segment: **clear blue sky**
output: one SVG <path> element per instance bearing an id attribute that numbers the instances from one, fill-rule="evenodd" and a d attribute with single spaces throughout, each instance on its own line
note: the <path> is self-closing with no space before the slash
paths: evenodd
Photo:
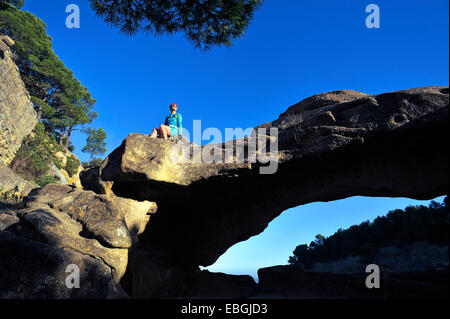
<path id="1" fill-rule="evenodd" d="M 94 16 L 87 0 L 27 0 L 24 9 L 32 12 L 47 23 L 49 33 L 53 38 L 55 52 L 97 99 L 96 109 L 99 116 L 92 126 L 104 128 L 107 133 L 108 153 L 118 146 L 129 133 L 150 133 L 151 129 L 162 122 L 171 102 L 178 103 L 184 126 L 192 132 L 192 121 L 201 119 L 203 128 L 215 127 L 224 132 L 226 128 L 247 128 L 276 119 L 289 106 L 311 95 L 339 89 L 351 89 L 371 94 L 430 85 L 448 85 L 449 73 L 449 5 L 447 0 L 373 0 L 321 1 L 299 0 L 265 0 L 243 38 L 236 41 L 232 48 L 215 48 L 207 52 L 197 50 L 181 35 L 153 37 L 141 34 L 126 38 Z M 330 235 L 336 230 L 386 213 L 389 209 L 400 208 L 418 201 L 403 199 L 370 198 L 357 197 L 329 203 L 316 203 L 292 209 L 273 221 L 263 234 L 231 248 L 211 270 L 254 273 L 260 267 L 285 263 L 296 245 L 310 242 L 316 234 Z M 365 27 L 366 5 L 376 3 L 381 9 L 381 29 L 369 29 Z M 67 29 L 65 7 L 70 3 L 79 4 L 81 11 L 81 29 Z M 75 154 L 82 160 L 87 160 L 88 156 L 80 152 L 85 143 L 85 135 L 74 134 Z"/>

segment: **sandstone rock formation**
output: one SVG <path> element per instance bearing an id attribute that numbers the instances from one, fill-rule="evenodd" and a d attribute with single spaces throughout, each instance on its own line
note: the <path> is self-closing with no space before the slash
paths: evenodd
<path id="1" fill-rule="evenodd" d="M 371 263 L 378 265 L 383 276 L 392 278 L 402 276 L 409 273 L 414 274 L 426 274 L 432 272 L 442 274 L 448 273 L 449 265 L 449 248 L 426 242 L 414 242 L 413 244 L 403 245 L 399 248 L 394 246 L 383 247 L 371 255 Z M 360 274 L 365 272 L 365 268 L 367 264 L 362 256 L 354 256 L 343 259 L 324 263 L 317 262 L 309 265 L 308 271 L 327 273 L 348 274 Z"/>
<path id="2" fill-rule="evenodd" d="M 26 195 L 33 189 L 37 186 L 26 180 L 21 177 L 13 172 L 9 167 L 0 164 L 0 194 L 4 194 L 10 192 L 16 192 L 22 195 Z"/>
<path id="3" fill-rule="evenodd" d="M 79 162 L 78 157 L 73 153 L 66 149 L 65 149 L 54 154 L 60 161 L 62 168 L 55 172 L 55 176 L 62 177 L 60 178 L 61 184 L 73 185 L 77 187 L 81 188 L 81 182 L 79 178 L 79 175 L 84 168 L 81 164 L 77 167 L 76 173 L 70 176 L 68 172 L 65 168 L 69 158 L 73 157 Z M 50 176 L 52 173 L 50 170 L 48 173 Z"/>
<path id="4" fill-rule="evenodd" d="M 12 54 L 8 46 L 14 45 L 14 41 L 7 36 L 0 36 L 0 147 L 0 195 L 12 190 L 25 196 L 30 190 L 36 186 L 20 177 L 7 167 L 13 160 L 17 151 L 20 148 L 23 138 L 30 134 L 38 121 L 38 116 L 34 109 L 29 95 L 21 78 L 17 67 L 12 58 Z M 81 188 L 81 184 L 78 175 L 84 169 L 81 165 L 78 167 L 77 174 L 70 176 L 64 168 L 58 169 L 53 163 L 46 175 L 57 176 L 62 184 L 74 185 Z M 70 156 L 77 157 L 66 149 L 55 154 L 57 158 L 61 161 L 62 167 L 65 167 L 67 160 Z"/>
<path id="5" fill-rule="evenodd" d="M 174 261 L 170 253 L 146 251 L 145 250 L 132 248 L 129 252 L 129 262 L 127 271 L 121 283 L 121 284 L 132 297 L 138 299 L 147 298 L 244 298 L 252 295 L 257 291 L 257 286 L 253 278 L 247 275 L 232 275 L 220 273 L 213 273 L 206 270 L 201 271 L 198 267 L 190 266 Z"/>
<path id="6" fill-rule="evenodd" d="M 360 279 L 337 275 L 325 277 L 288 271 L 261 271 L 258 286 L 250 276 L 234 276 L 200 271 L 199 265 L 210 265 L 231 246 L 263 231 L 271 220 L 288 208 L 315 201 L 329 201 L 356 195 L 371 196 L 402 196 L 420 199 L 429 199 L 448 193 L 448 117 L 449 87 L 426 87 L 371 96 L 352 91 L 339 91 L 316 95 L 291 107 L 275 121 L 258 126 L 251 137 L 227 143 L 204 146 L 179 141 L 155 139 L 133 133 L 97 167 L 86 170 L 80 174 L 84 190 L 62 185 L 51 185 L 31 191 L 20 211 L 2 210 L 0 216 L 0 298 L 105 298 L 126 297 L 121 287 L 133 298 L 257 297 L 262 295 L 281 294 L 273 289 L 298 283 L 310 287 L 302 292 L 320 296 L 333 297 L 329 290 L 334 289 L 350 296 L 360 290 Z M 228 160 L 244 159 L 240 162 L 211 162 L 186 159 L 181 151 L 221 154 Z M 82 274 L 80 290 L 67 289 L 65 268 L 70 264 L 79 265 Z M 260 168 L 268 165 L 253 161 L 261 155 L 267 156 L 278 165 L 275 174 L 261 174 Z M 268 147 L 255 154 L 250 152 L 253 139 Z M 422 289 L 393 285 L 394 290 Z M 273 128 L 277 128 L 278 136 L 269 135 Z M 278 150 L 270 148 L 278 144 Z"/>
<path id="7" fill-rule="evenodd" d="M 17 175 L 7 167 L 13 159 L 22 142 L 23 138 L 31 132 L 38 121 L 36 113 L 30 100 L 30 97 L 21 78 L 17 67 L 13 60 L 9 46 L 13 46 L 15 42 L 6 36 L 0 36 L 0 196 L 12 192 L 22 195 L 26 195 L 35 186 Z"/>
<path id="8" fill-rule="evenodd" d="M 436 86 L 372 95 L 351 91 L 339 91 L 313 96 L 291 107 L 274 122 L 261 125 L 256 138 L 268 141 L 270 128 L 278 128 L 278 169 L 275 174 L 261 175 L 259 169 L 261 164 L 253 163 L 246 157 L 244 163 L 209 163 L 177 162 L 173 160 L 174 143 L 134 133 L 124 140 L 121 146 L 111 153 L 100 167 L 81 174 L 83 187 L 94 191 L 139 200 L 155 201 L 158 205 L 158 212 L 141 236 L 140 245 L 143 249 L 170 252 L 175 259 L 189 265 L 210 265 L 231 246 L 263 231 L 271 221 L 286 209 L 315 201 L 330 201 L 352 196 L 397 196 L 421 199 L 429 199 L 448 193 L 448 150 L 447 146 L 449 88 Z M 225 143 L 212 146 L 224 151 Z M 250 139 L 237 141 L 246 147 Z M 192 149 L 192 144 L 185 147 Z"/>
<path id="9" fill-rule="evenodd" d="M 10 164 L 13 159 L 16 152 L 20 147 L 22 140 L 26 136 L 32 131 L 38 120 L 37 115 L 30 100 L 30 96 L 22 81 L 17 67 L 12 58 L 11 53 L 7 45 L 13 45 L 14 43 L 9 37 L 1 36 L 0 39 L 0 130 L 0 163 L 6 165 Z"/>
<path id="10" fill-rule="evenodd" d="M 114 298 L 127 296 L 118 285 L 127 267 L 128 251 L 140 229 L 144 228 L 149 219 L 149 215 L 156 211 L 156 204 L 148 202 L 136 202 L 131 200 L 102 195 L 63 185 L 48 185 L 42 188 L 33 190 L 26 199 L 24 208 L 17 211 L 0 211 L 0 267 L 1 271 L 0 280 L 0 298 Z M 80 289 L 68 289 L 65 283 L 67 277 L 66 268 L 72 264 L 78 265 L 81 276 Z"/>
<path id="11" fill-rule="evenodd" d="M 63 298 L 116 298 L 125 296 L 116 286 L 111 278 L 111 270 L 107 265 L 97 258 L 50 244 L 37 240 L 32 240 L 9 231 L 0 231 L 0 253 L 2 257 L 0 261 L 0 298 L 14 299 Z M 80 289 L 68 289 L 65 282 L 69 274 L 65 271 L 70 264 L 78 265 L 80 272 Z"/>
<path id="12" fill-rule="evenodd" d="M 443 285 L 386 279 L 382 279 L 382 289 L 367 289 L 365 282 L 367 274 L 363 272 L 358 275 L 352 275 L 310 272 L 304 271 L 297 267 L 288 265 L 290 266 L 276 266 L 259 269 L 258 274 L 259 280 L 258 289 L 251 298 L 266 298 L 271 299 L 275 298 L 300 299 L 308 298 L 319 299 L 340 299 L 345 298 L 358 299 L 381 298 L 386 299 L 397 298 L 427 298 L 431 299 L 440 298 L 448 298 L 448 287 Z"/>

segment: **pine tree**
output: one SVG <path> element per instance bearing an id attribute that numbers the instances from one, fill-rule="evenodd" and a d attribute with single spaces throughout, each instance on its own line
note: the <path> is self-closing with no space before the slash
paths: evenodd
<path id="1" fill-rule="evenodd" d="M 109 24 L 119 28 L 124 34 L 132 35 L 141 30 L 147 33 L 152 33 L 156 35 L 165 34 L 172 34 L 178 32 L 184 32 L 187 37 L 196 47 L 206 49 L 216 45 L 231 45 L 233 40 L 243 35 L 253 17 L 255 11 L 261 4 L 263 0 L 189 0 L 181 1 L 159 0 L 150 1 L 146 0 L 90 0 L 91 6 L 97 15 L 101 17 Z"/>
<path id="2" fill-rule="evenodd" d="M 0 0 L 0 5 L 3 4 L 10 4 L 20 9 L 24 4 L 24 0 Z"/>
<path id="3" fill-rule="evenodd" d="M 101 128 L 97 129 L 87 128 L 86 132 L 88 136 L 86 140 L 86 146 L 82 149 L 82 153 L 83 152 L 91 155 L 90 156 L 89 162 L 92 162 L 93 157 L 96 155 L 103 155 L 106 151 L 106 141 L 105 143 L 106 136 L 106 132 Z"/>

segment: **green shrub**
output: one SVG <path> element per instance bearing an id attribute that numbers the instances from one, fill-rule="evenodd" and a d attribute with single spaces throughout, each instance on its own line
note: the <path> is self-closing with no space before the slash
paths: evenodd
<path id="1" fill-rule="evenodd" d="M 61 150 L 61 146 L 56 142 L 54 138 L 48 135 L 42 123 L 38 123 L 32 133 L 24 139 L 11 164 L 11 168 L 17 173 L 24 177 L 28 180 L 36 182 L 47 172 L 51 164 L 53 163 L 57 166 L 61 167 L 61 161 L 56 157 L 56 153 Z"/>
<path id="2" fill-rule="evenodd" d="M 94 167 L 99 166 L 103 163 L 103 159 L 101 158 L 94 158 L 89 164 L 89 166 Z"/>
<path id="3" fill-rule="evenodd" d="M 38 185 L 42 187 L 48 184 L 60 183 L 59 182 L 59 178 L 57 176 L 53 175 L 48 175 L 43 177 L 42 177 L 37 181 Z"/>
<path id="4" fill-rule="evenodd" d="M 71 177 L 77 173 L 78 171 L 78 169 L 81 164 L 79 160 L 75 157 L 72 155 L 67 158 L 67 162 L 65 168 L 69 175 Z"/>
<path id="5" fill-rule="evenodd" d="M 61 159 L 55 156 L 53 159 L 53 162 L 58 169 L 62 169 L 63 168 L 63 164 Z"/>
<path id="6" fill-rule="evenodd" d="M 105 161 L 101 158 L 95 158 L 88 162 L 82 162 L 81 164 L 86 170 L 86 168 L 102 166 L 100 165 Z"/>
<path id="7" fill-rule="evenodd" d="M 5 205 L 7 206 L 11 205 L 13 206 L 17 205 L 23 201 L 23 196 L 13 190 L 11 190 L 4 192 L 1 189 L 0 192 L 0 208 Z"/>

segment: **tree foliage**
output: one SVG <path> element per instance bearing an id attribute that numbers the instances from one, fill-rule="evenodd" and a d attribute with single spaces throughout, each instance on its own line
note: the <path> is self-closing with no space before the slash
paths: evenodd
<path id="1" fill-rule="evenodd" d="M 386 216 L 378 217 L 372 222 L 367 221 L 344 230 L 340 229 L 333 235 L 326 238 L 320 235 L 316 235 L 316 241 L 309 245 L 303 244 L 296 247 L 288 261 L 291 264 L 303 265 L 315 262 L 327 262 L 341 259 L 352 256 L 364 256 L 376 253 L 379 248 L 387 246 L 399 246 L 420 241 L 443 245 L 448 245 L 449 210 L 448 203 L 448 197 L 446 197 L 443 204 L 432 201 L 428 207 L 424 206 L 409 206 L 404 209 L 397 209 L 389 212 Z"/>
<path id="2" fill-rule="evenodd" d="M 262 0 L 155 0 L 151 1 L 145 0 L 91 0 L 91 6 L 97 15 L 101 17 L 109 24 L 119 28 L 125 34 L 132 35 L 141 30 L 148 33 L 161 34 L 172 34 L 178 32 L 184 32 L 186 36 L 196 47 L 206 49 L 216 45 L 231 45 L 233 40 L 243 35 L 254 15 L 255 10 L 261 5 Z"/>
<path id="3" fill-rule="evenodd" d="M 52 39 L 47 34 L 44 22 L 29 12 L 23 12 L 10 5 L 0 5 L 0 33 L 8 35 L 17 42 L 12 48 L 14 54 L 14 58 L 26 87 L 30 94 L 33 103 L 40 118 L 44 124 L 47 131 L 51 133 L 59 142 L 67 148 L 70 144 L 71 133 L 79 126 L 92 122 L 98 115 L 93 110 L 95 102 L 88 90 L 74 76 L 73 72 L 67 68 L 61 60 L 57 57 L 52 48 Z"/>
<path id="4" fill-rule="evenodd" d="M 65 169 L 70 177 L 72 177 L 78 173 L 78 168 L 79 168 L 81 164 L 80 161 L 74 156 L 72 155 L 67 158 L 67 162 L 65 166 Z"/>
<path id="5" fill-rule="evenodd" d="M 24 4 L 24 0 L 0 0 L 0 5 L 5 4 L 10 4 L 20 9 Z"/>
<path id="6" fill-rule="evenodd" d="M 102 166 L 100 165 L 105 161 L 101 158 L 94 158 L 88 162 L 82 162 L 81 164 L 86 170 L 86 168 Z"/>
<path id="7" fill-rule="evenodd" d="M 59 179 L 56 175 L 47 175 L 38 179 L 37 184 L 42 187 L 46 185 L 51 184 L 59 183 L 60 180 Z"/>
<path id="8" fill-rule="evenodd" d="M 59 182 L 59 178 L 52 175 L 50 168 L 54 164 L 56 168 L 66 170 L 70 177 L 76 175 L 81 164 L 79 160 L 73 155 L 68 155 L 64 148 L 55 141 L 55 139 L 46 132 L 43 123 L 38 123 L 32 133 L 24 139 L 10 166 L 15 172 L 27 180 L 32 181 L 41 186 L 51 183 Z M 66 154 L 67 159 L 64 164 L 57 153 Z"/>
<path id="9" fill-rule="evenodd" d="M 89 128 L 86 131 L 86 132 L 88 136 L 86 140 L 86 145 L 82 150 L 82 152 L 89 154 L 90 156 L 89 162 L 91 162 L 94 156 L 97 155 L 103 155 L 106 151 L 106 141 L 105 143 L 106 136 L 106 132 L 101 128 L 97 129 Z"/>

